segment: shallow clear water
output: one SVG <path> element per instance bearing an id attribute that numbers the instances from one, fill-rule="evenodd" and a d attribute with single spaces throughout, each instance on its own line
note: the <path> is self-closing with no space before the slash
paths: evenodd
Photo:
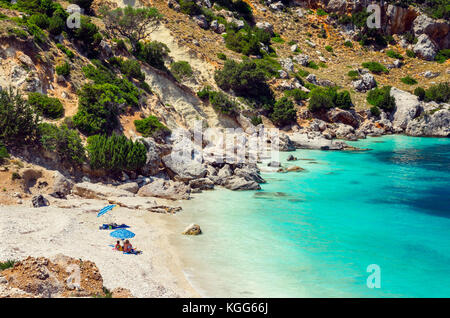
<path id="1" fill-rule="evenodd" d="M 196 196 L 176 218 L 179 229 L 192 222 L 200 224 L 205 234 L 195 237 L 177 236 L 174 242 L 180 251 L 187 275 L 198 290 L 205 296 L 222 297 L 450 297 L 450 139 L 386 136 L 358 141 L 351 145 L 372 148 L 365 152 L 342 152 L 301 150 L 291 153 L 282 153 L 281 161 L 286 165 L 296 165 L 306 168 L 305 172 L 277 173 L 263 173 L 268 183 L 263 185 L 261 191 L 236 192 L 225 190 L 208 191 Z M 378 264 L 381 270 L 381 288 L 368 288 L 366 282 L 368 275 L 367 266 L 371 264 Z M 295 162 L 283 161 L 290 154 L 302 159 Z"/>

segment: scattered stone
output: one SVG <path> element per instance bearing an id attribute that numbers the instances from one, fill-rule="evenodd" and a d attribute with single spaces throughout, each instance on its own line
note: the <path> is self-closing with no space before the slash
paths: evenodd
<path id="1" fill-rule="evenodd" d="M 376 87 L 376 83 L 375 79 L 372 74 L 368 73 L 366 73 L 362 75 L 361 79 L 355 81 L 354 80 L 352 84 L 356 91 L 363 92 L 365 92 L 375 87 Z"/>
<path id="2" fill-rule="evenodd" d="M 32 197 L 32 204 L 34 208 L 44 207 L 45 206 L 49 206 L 49 204 L 48 200 L 41 195 L 37 195 Z"/>
<path id="3" fill-rule="evenodd" d="M 197 224 L 191 224 L 181 233 L 184 235 L 198 235 L 202 233 L 200 226 Z"/>
<path id="4" fill-rule="evenodd" d="M 286 171 L 289 172 L 297 172 L 304 171 L 305 169 L 298 166 L 291 166 L 287 168 Z"/>
<path id="5" fill-rule="evenodd" d="M 307 66 L 309 63 L 309 56 L 304 54 L 300 54 L 293 57 L 293 59 L 298 63 L 303 66 Z"/>
<path id="6" fill-rule="evenodd" d="M 426 34 L 421 34 L 418 38 L 413 50 L 415 54 L 424 59 L 429 61 L 434 60 L 435 57 L 437 53 L 438 49 L 435 44 L 431 41 L 430 37 Z"/>
<path id="7" fill-rule="evenodd" d="M 205 16 L 203 15 L 198 15 L 193 17 L 194 21 L 202 28 L 204 29 L 208 29 L 209 25 L 207 20 Z"/>
<path id="8" fill-rule="evenodd" d="M 286 160 L 289 161 L 294 161 L 298 160 L 296 156 L 295 158 L 291 153 L 291 156 L 290 154 Z"/>
<path id="9" fill-rule="evenodd" d="M 261 188 L 259 184 L 257 182 L 253 181 L 249 181 L 241 177 L 237 176 L 233 176 L 228 178 L 221 183 L 221 185 L 228 189 L 235 191 L 244 190 L 260 190 Z"/>
<path id="10" fill-rule="evenodd" d="M 273 34 L 273 25 L 268 22 L 257 22 L 256 25 L 257 28 L 265 30 L 265 31 L 271 33 L 269 34 Z"/>

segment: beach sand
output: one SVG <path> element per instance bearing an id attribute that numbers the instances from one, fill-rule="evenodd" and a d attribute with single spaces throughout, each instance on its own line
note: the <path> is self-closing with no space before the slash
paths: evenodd
<path id="1" fill-rule="evenodd" d="M 128 288 L 135 297 L 199 297 L 184 275 L 182 266 L 175 250 L 170 243 L 170 236 L 182 234 L 167 225 L 169 219 L 175 215 L 154 213 L 143 210 L 136 210 L 119 207 L 108 213 L 110 216 L 97 218 L 97 212 L 109 203 L 103 200 L 72 199 L 59 201 L 60 208 L 53 201 L 49 207 L 33 208 L 28 201 L 22 205 L 10 206 L 0 206 L 0 236 L 2 240 L 0 252 L 0 261 L 11 259 L 20 260 L 30 256 L 52 257 L 60 253 L 72 257 L 95 262 L 103 278 L 105 287 L 111 290 L 117 287 Z M 115 251 L 109 245 L 115 243 L 115 239 L 109 236 L 110 230 L 99 230 L 99 226 L 112 220 L 119 224 L 126 223 L 136 235 L 131 241 L 134 247 L 144 252 L 140 255 L 126 255 L 121 252 Z M 180 205 L 180 201 L 174 204 Z"/>

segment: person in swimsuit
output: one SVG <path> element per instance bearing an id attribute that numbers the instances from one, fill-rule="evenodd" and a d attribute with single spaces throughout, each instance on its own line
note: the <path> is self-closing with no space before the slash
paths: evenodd
<path id="1" fill-rule="evenodd" d="M 122 251 L 123 249 L 120 243 L 120 241 L 117 241 L 115 247 L 114 248 L 119 251 Z"/>

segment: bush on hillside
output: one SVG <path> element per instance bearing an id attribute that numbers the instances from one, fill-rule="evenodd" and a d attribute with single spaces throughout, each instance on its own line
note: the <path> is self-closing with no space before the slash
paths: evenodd
<path id="1" fill-rule="evenodd" d="M 381 114 L 381 113 L 380 109 L 376 106 L 372 106 L 370 109 L 371 114 L 377 117 Z"/>
<path id="2" fill-rule="evenodd" d="M 111 172 L 130 171 L 137 171 L 145 165 L 147 157 L 147 151 L 145 146 L 139 141 L 134 142 L 122 135 L 119 135 L 114 134 L 109 137 L 104 135 L 96 135 L 92 136 L 87 139 L 87 148 L 89 163 L 93 169 L 104 169 Z"/>
<path id="3" fill-rule="evenodd" d="M 293 102 L 286 97 L 282 97 L 282 98 L 276 101 L 270 114 L 269 117 L 272 121 L 274 123 L 278 126 L 282 126 L 290 123 L 296 120 L 296 111 L 294 107 Z"/>
<path id="4" fill-rule="evenodd" d="M 63 63 L 59 65 L 58 64 L 55 68 L 55 72 L 56 70 L 57 75 L 61 75 L 66 77 L 70 75 L 70 66 L 68 62 L 67 61 Z"/>
<path id="5" fill-rule="evenodd" d="M 23 99 L 20 93 L 14 92 L 12 88 L 8 90 L 0 90 L 0 141 L 3 141 L 7 145 L 11 143 L 22 145 L 22 144 L 33 140 L 36 135 L 37 127 L 40 120 L 33 107 L 27 101 Z"/>
<path id="6" fill-rule="evenodd" d="M 0 141 L 0 164 L 3 163 L 4 160 L 8 158 L 9 158 L 9 154 L 7 150 L 7 149 L 4 144 Z"/>
<path id="7" fill-rule="evenodd" d="M 338 92 L 336 88 L 328 88 L 316 87 L 311 90 L 309 104 L 308 109 L 313 112 L 321 110 L 324 110 L 336 107 L 343 109 L 348 109 L 352 107 L 353 103 L 352 104 L 350 93 L 346 90 Z"/>
<path id="8" fill-rule="evenodd" d="M 286 97 L 290 97 L 297 102 L 299 102 L 308 98 L 308 93 L 300 89 L 296 88 L 291 90 L 286 90 L 285 89 L 284 94 Z"/>
<path id="9" fill-rule="evenodd" d="M 237 95 L 255 100 L 261 105 L 269 105 L 273 104 L 273 95 L 266 81 L 266 77 L 264 71 L 259 68 L 255 62 L 248 60 L 244 60 L 243 62 L 239 63 L 232 60 L 227 60 L 224 65 L 223 69 L 219 70 L 216 70 L 214 77 L 216 82 L 219 87 L 226 91 L 233 90 Z"/>
<path id="10" fill-rule="evenodd" d="M 149 116 L 141 120 L 135 120 L 134 123 L 137 132 L 141 133 L 143 137 L 163 138 L 165 136 L 169 133 L 170 133 L 170 130 L 158 120 L 158 118 L 152 115 Z"/>
<path id="11" fill-rule="evenodd" d="M 393 50 L 387 50 L 386 53 L 387 56 L 392 58 L 397 59 L 403 60 L 403 56 L 399 53 Z"/>
<path id="12" fill-rule="evenodd" d="M 440 83 L 436 85 L 431 86 L 430 88 L 426 90 L 425 99 L 425 101 L 429 102 L 430 101 L 434 101 L 438 103 L 446 103 L 450 102 L 450 86 L 448 82 L 444 83 Z"/>
<path id="13" fill-rule="evenodd" d="M 40 143 L 45 150 L 56 153 L 60 159 L 61 162 L 68 162 L 71 164 L 82 164 L 85 160 L 85 150 L 79 135 L 77 131 L 70 129 L 64 124 L 59 127 L 55 125 L 46 123 L 39 124 L 39 131 Z"/>
<path id="14" fill-rule="evenodd" d="M 423 100 L 425 99 L 426 92 L 424 88 L 420 87 L 416 87 L 418 88 L 415 88 L 414 93 L 418 98 L 418 99 L 422 101 Z"/>
<path id="15" fill-rule="evenodd" d="M 395 109 L 395 98 L 391 96 L 390 95 L 391 86 L 385 86 L 381 88 L 375 88 L 369 91 L 367 95 L 367 101 L 368 103 L 386 111 L 391 111 Z"/>
<path id="16" fill-rule="evenodd" d="M 365 68 L 369 69 L 372 73 L 377 74 L 385 73 L 385 74 L 389 73 L 389 71 L 386 67 L 381 64 L 377 62 L 371 61 L 373 62 L 366 62 L 362 63 L 362 66 Z"/>
<path id="17" fill-rule="evenodd" d="M 73 118 L 74 125 L 83 133 L 87 135 L 100 134 L 109 134 L 117 127 L 118 123 L 117 115 L 118 115 L 120 105 L 126 103 L 125 99 L 121 97 L 120 89 L 116 86 L 111 84 L 85 84 L 79 92 L 79 102 L 78 111 Z"/>
<path id="18" fill-rule="evenodd" d="M 63 106 L 61 102 L 58 98 L 52 98 L 45 95 L 37 92 L 33 92 L 28 95 L 28 101 L 30 105 L 40 112 L 43 116 L 47 118 L 54 119 L 61 118 L 64 114 L 64 110 Z"/>
<path id="19" fill-rule="evenodd" d="M 209 92 L 209 100 L 214 109 L 224 114 L 232 115 L 236 113 L 238 108 L 238 107 L 237 103 L 232 100 L 225 94 L 221 92 L 217 92 L 211 91 L 213 92 Z"/>
<path id="20" fill-rule="evenodd" d="M 150 42 L 145 43 L 139 42 L 136 49 L 134 53 L 135 57 L 139 59 L 160 70 L 167 71 L 167 69 L 165 66 L 164 61 L 170 51 L 168 47 L 163 43 L 155 41 Z"/>
<path id="21" fill-rule="evenodd" d="M 187 61 L 179 61 L 177 62 L 173 62 L 171 65 L 170 70 L 173 76 L 180 82 L 189 78 L 193 75 L 193 71 L 190 65 Z"/>
<path id="22" fill-rule="evenodd" d="M 417 80 L 416 80 L 408 75 L 408 76 L 401 78 L 401 81 L 405 84 L 409 85 L 413 85 L 417 84 Z"/>

